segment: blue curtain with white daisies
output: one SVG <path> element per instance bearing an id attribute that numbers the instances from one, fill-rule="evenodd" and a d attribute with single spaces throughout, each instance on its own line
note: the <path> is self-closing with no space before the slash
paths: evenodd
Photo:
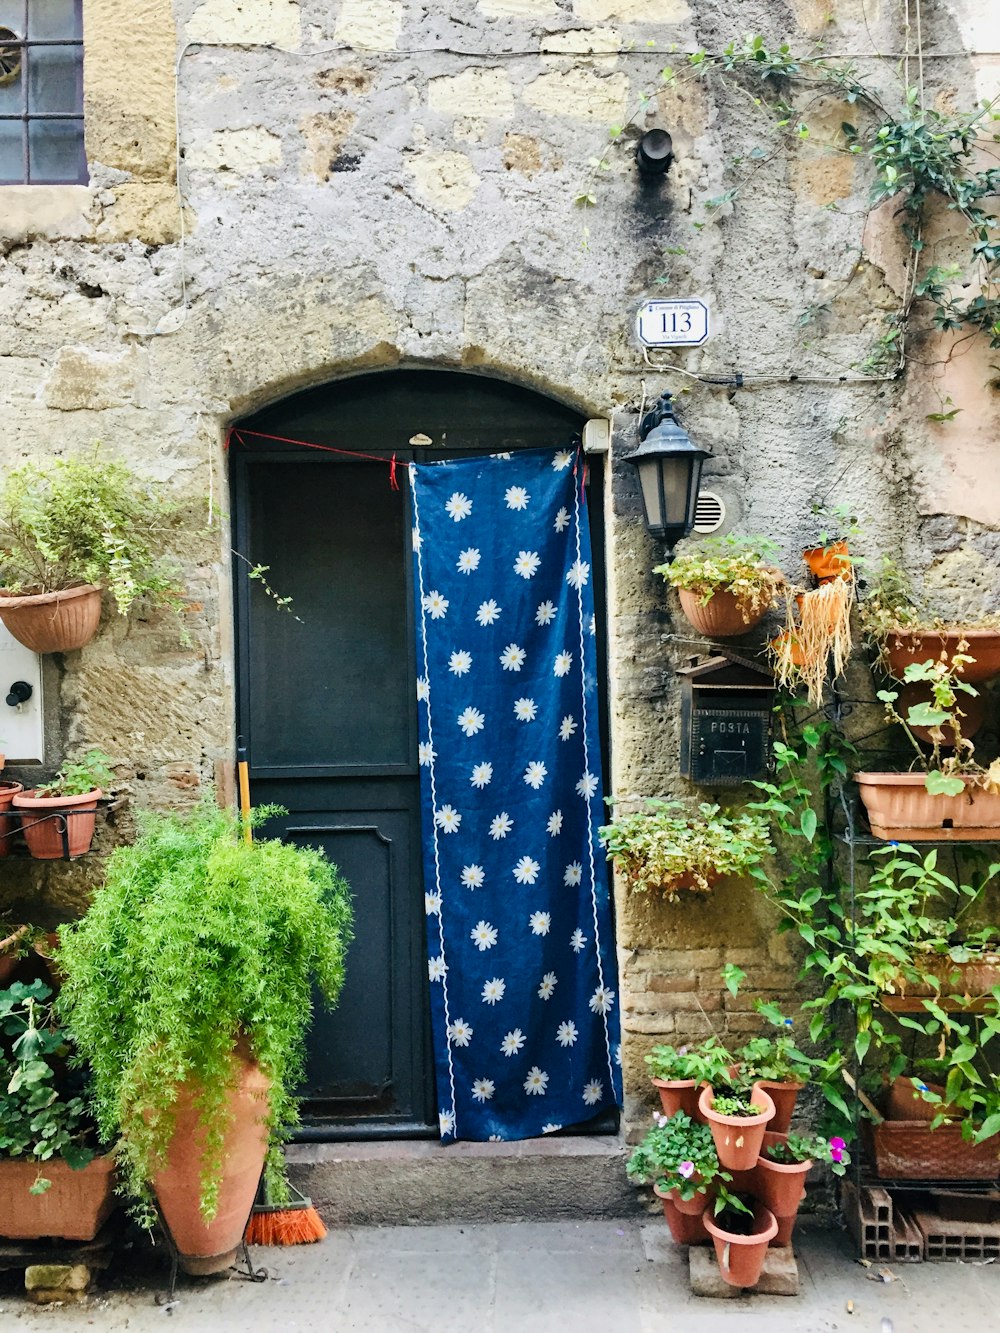
<path id="1" fill-rule="evenodd" d="M 582 458 L 576 451 L 530 451 L 409 466 L 414 518 L 413 543 L 425 901 L 440 1132 L 443 1140 L 513 1140 L 553 1132 L 621 1103 L 615 963 L 606 864 L 596 832 L 603 819 L 593 592 L 589 533 L 581 483 Z"/>

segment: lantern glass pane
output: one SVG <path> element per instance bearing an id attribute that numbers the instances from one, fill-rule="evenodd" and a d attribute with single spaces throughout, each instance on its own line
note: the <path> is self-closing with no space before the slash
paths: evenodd
<path id="1" fill-rule="evenodd" d="M 661 528 L 663 521 L 660 498 L 659 483 L 660 472 L 659 468 L 660 460 L 653 458 L 640 463 L 638 469 L 643 502 L 647 526 L 652 529 Z"/>
<path id="2" fill-rule="evenodd" d="M 686 519 L 685 526 L 688 531 L 692 530 L 694 526 L 698 495 L 700 487 L 703 459 L 697 456 L 692 456 L 690 460 L 690 473 L 686 503 Z"/>
<path id="3" fill-rule="evenodd" d="M 668 457 L 660 459 L 665 507 L 663 522 L 666 527 L 681 527 L 685 523 L 688 506 L 688 485 L 692 458 L 688 455 L 680 457 Z"/>

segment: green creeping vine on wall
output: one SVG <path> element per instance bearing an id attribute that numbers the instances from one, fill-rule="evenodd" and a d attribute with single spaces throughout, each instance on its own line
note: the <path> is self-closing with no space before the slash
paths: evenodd
<path id="1" fill-rule="evenodd" d="M 787 42 L 770 49 L 760 35 L 749 35 L 714 55 L 701 50 L 688 54 L 680 67 L 665 66 L 659 73 L 659 88 L 674 88 L 686 81 L 725 76 L 771 114 L 781 139 L 771 151 L 759 144 L 729 166 L 750 165 L 736 185 L 703 205 L 709 215 L 737 197 L 759 168 L 793 143 L 809 139 L 808 107 L 826 96 L 836 96 L 862 113 L 855 124 L 845 120 L 830 151 L 862 156 L 872 168 L 871 209 L 890 198 L 900 198 L 897 216 L 911 253 L 904 303 L 858 368 L 865 373 L 899 374 L 904 368 L 906 335 L 916 303 L 929 304 L 931 325 L 939 330 L 987 336 L 990 348 L 1000 348 L 1000 235 L 997 216 L 986 207 L 986 200 L 1000 191 L 1000 167 L 981 165 L 984 145 L 1000 141 L 990 127 L 1000 119 L 999 97 L 964 112 L 948 113 L 921 104 L 919 89 L 907 88 L 901 105 L 890 110 L 878 91 L 862 83 L 853 64 L 839 64 L 820 55 L 795 56 Z M 964 219 L 969 250 L 966 262 L 947 267 L 921 265 L 929 207 L 942 205 Z M 575 197 L 584 209 L 597 204 L 597 180 L 612 167 L 608 153 L 590 160 L 591 176 Z M 642 92 L 627 124 L 610 126 L 611 142 L 622 143 L 626 128 L 647 110 L 656 90 Z M 811 95 L 804 110 L 792 100 L 796 92 Z M 818 313 L 811 309 L 799 323 L 809 323 Z"/>

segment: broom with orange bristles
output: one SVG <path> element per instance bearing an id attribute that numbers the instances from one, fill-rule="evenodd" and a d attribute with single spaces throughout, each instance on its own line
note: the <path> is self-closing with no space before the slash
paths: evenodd
<path id="1" fill-rule="evenodd" d="M 289 1184 L 288 1189 L 293 1197 L 287 1203 L 275 1204 L 270 1201 L 265 1176 L 262 1175 L 257 1194 L 246 1229 L 244 1239 L 247 1244 L 270 1246 L 284 1246 L 316 1242 L 324 1238 L 328 1232 L 312 1202 Z M 240 811 L 243 823 L 243 836 L 248 843 L 252 841 L 249 782 L 245 746 L 238 747 L 238 776 Z"/>

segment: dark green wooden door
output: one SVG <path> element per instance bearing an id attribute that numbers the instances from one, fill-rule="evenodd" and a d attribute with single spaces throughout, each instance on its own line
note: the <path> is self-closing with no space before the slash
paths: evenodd
<path id="1" fill-rule="evenodd" d="M 271 822 L 268 833 L 324 849 L 352 884 L 357 934 L 347 959 L 347 982 L 336 1012 L 317 1011 L 309 1048 L 306 1129 L 324 1137 L 437 1134 L 428 1016 L 411 608 L 408 491 L 402 465 L 398 491 L 390 487 L 389 459 L 530 446 L 564 446 L 580 428 L 579 417 L 547 399 L 496 381 L 426 370 L 366 376 L 299 394 L 241 423 L 231 443 L 237 620 L 238 730 L 248 749 L 253 803 L 277 802 L 289 812 Z M 248 563 L 268 565 L 267 581 L 278 594 L 292 596 L 292 614 L 277 607 L 261 583 L 248 577 Z M 376 455 L 382 462 L 298 447 L 267 437 L 277 436 Z M 434 441 L 426 449 L 409 444 L 418 432 Z"/>

